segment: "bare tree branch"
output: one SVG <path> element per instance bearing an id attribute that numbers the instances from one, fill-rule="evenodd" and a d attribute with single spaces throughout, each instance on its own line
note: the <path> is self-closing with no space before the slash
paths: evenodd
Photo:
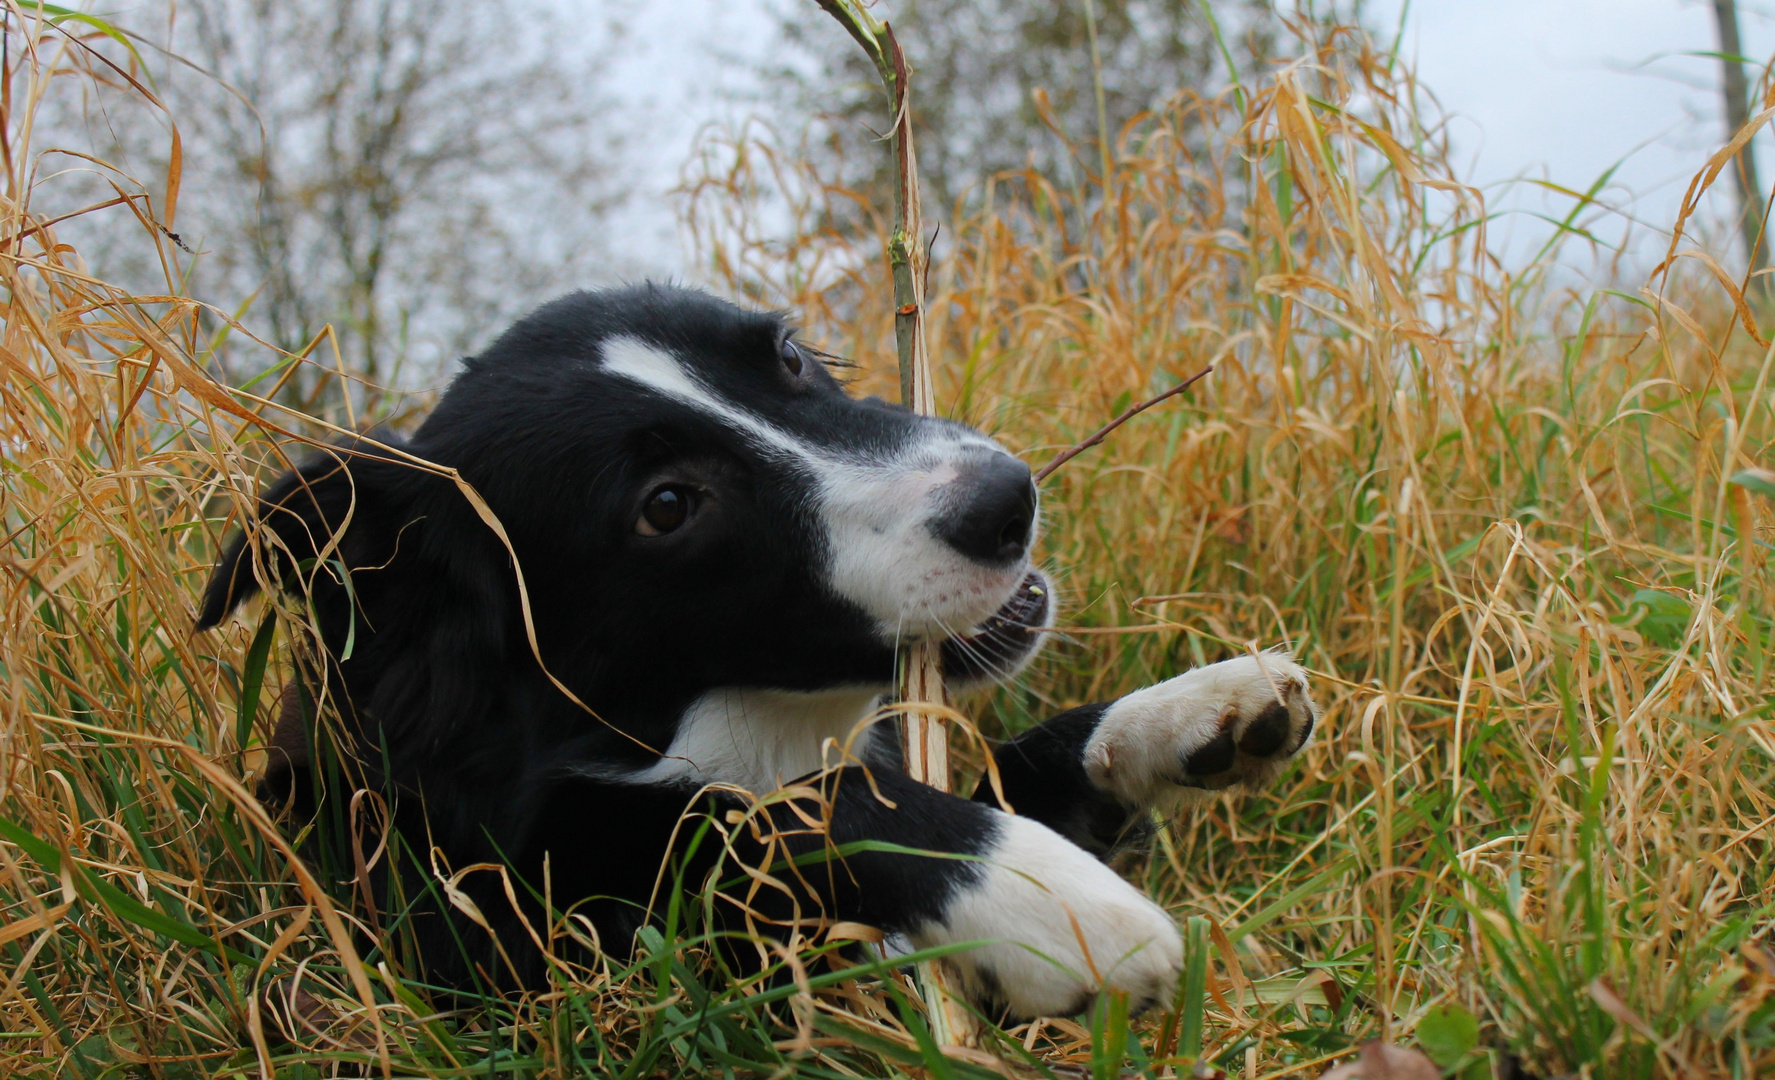
<path id="1" fill-rule="evenodd" d="M 1749 122 L 1748 91 L 1743 67 L 1741 42 L 1735 0 L 1713 0 L 1722 74 L 1721 86 L 1727 122 L 1727 139 L 1733 138 Z M 1752 142 L 1747 142 L 1739 152 L 1733 173 L 1739 194 L 1740 208 L 1739 221 L 1751 270 L 1756 271 L 1767 265 L 1767 250 L 1762 238 L 1764 201 L 1758 175 Z"/>
<path id="2" fill-rule="evenodd" d="M 1108 435 L 1138 414 L 1179 394 L 1214 370 L 1211 364 L 1178 384 L 1153 397 L 1132 405 L 1086 439 L 1061 452 L 1034 475 L 1034 481 L 1039 484 L 1069 461 L 1084 451 L 1102 443 Z"/>

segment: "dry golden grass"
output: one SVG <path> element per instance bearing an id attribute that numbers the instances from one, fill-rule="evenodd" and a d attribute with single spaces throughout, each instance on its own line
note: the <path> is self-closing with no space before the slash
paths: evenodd
<path id="1" fill-rule="evenodd" d="M 1212 362 L 1213 376 L 1064 467 L 1046 485 L 1046 555 L 1067 590 L 1069 636 L 1031 675 L 976 706 L 990 732 L 1256 645 L 1290 642 L 1318 675 L 1324 734 L 1278 789 L 1192 808 L 1130 870 L 1179 915 L 1210 921 L 1205 1053 L 1238 1076 L 1315 1076 L 1362 1038 L 1444 1045 L 1467 1013 L 1538 1075 L 1741 1077 L 1775 1074 L 1775 850 L 1775 697 L 1771 690 L 1770 477 L 1775 421 L 1768 340 L 1705 249 L 1687 242 L 1643 291 L 1560 293 L 1541 264 L 1503 267 L 1485 247 L 1480 196 L 1451 181 L 1441 134 L 1419 115 L 1408 73 L 1348 30 L 1299 27 L 1300 60 L 1215 100 L 1184 99 L 1079 154 L 1081 183 L 1063 190 L 1026 175 L 993 178 L 983 211 L 963 216 L 930 280 L 940 399 L 1039 463 L 1136 400 Z M 890 1009 L 891 984 L 705 985 L 698 947 L 668 926 L 639 959 L 548 995 L 440 1018 L 402 974 L 398 950 L 362 952 L 349 899 L 305 875 L 245 790 L 281 678 L 283 644 L 304 633 L 299 606 L 193 638 L 194 592 L 228 522 L 263 472 L 330 428 L 267 401 L 289 364 L 334 367 L 322 344 L 307 360 L 262 351 L 267 377 L 233 389 L 211 379 L 225 317 L 183 293 L 172 207 L 99 162 L 135 214 L 168 270 L 163 296 L 112 289 L 30 209 L 30 185 L 48 172 L 29 122 L 42 96 L 121 77 L 67 35 L 100 31 L 12 7 L 2 216 L 5 616 L 0 625 L 0 1072 L 9 1075 L 645 1075 L 693 1072 L 984 1075 L 977 1060 L 935 1061 L 919 1049 L 916 1015 Z M 864 389 L 895 393 L 881 236 L 832 232 L 839 199 L 791 151 L 750 137 L 710 145 L 691 186 L 689 223 L 710 275 L 735 295 L 796 309 L 816 341 L 859 362 Z M 1161 1070 L 1196 1015 L 1153 1017 L 1127 1033 L 1110 1015 L 1013 1033 L 1056 1065 Z M 753 192 L 787 191 L 797 229 L 766 236 Z M 1483 1053 L 1449 1067 L 1490 1076 Z"/>

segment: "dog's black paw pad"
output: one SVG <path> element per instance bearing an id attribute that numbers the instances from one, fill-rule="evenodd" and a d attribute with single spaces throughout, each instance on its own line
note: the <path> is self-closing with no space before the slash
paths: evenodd
<path id="1" fill-rule="evenodd" d="M 1289 712 L 1280 702 L 1270 705 L 1248 726 L 1238 739 L 1238 749 L 1253 757 L 1268 758 L 1280 751 L 1289 740 L 1292 733 L 1292 725 Z"/>
<path id="2" fill-rule="evenodd" d="M 1182 763 L 1185 774 L 1192 776 L 1213 776 L 1230 770 L 1235 763 L 1237 751 L 1233 734 L 1229 727 L 1222 730 L 1213 740 L 1184 756 Z"/>

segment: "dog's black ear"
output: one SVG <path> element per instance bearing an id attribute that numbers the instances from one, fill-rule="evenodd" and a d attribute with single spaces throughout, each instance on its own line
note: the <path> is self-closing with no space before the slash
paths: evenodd
<path id="1" fill-rule="evenodd" d="M 285 579 L 299 567 L 338 546 L 347 523 L 358 518 L 374 495 L 359 480 L 371 470 L 354 467 L 354 458 L 361 457 L 348 448 L 330 449 L 277 479 L 261 494 L 254 517 L 226 544 L 205 590 L 196 628 L 201 631 L 216 627 L 237 606 L 260 590 L 260 583 L 254 571 L 252 553 L 256 540 L 276 578 Z"/>

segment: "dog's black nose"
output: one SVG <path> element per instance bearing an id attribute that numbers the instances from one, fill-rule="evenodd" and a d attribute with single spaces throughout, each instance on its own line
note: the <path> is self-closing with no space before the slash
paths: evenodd
<path id="1" fill-rule="evenodd" d="M 1031 541 L 1036 509 L 1036 491 L 1028 465 L 1004 452 L 988 452 L 970 456 L 958 466 L 959 475 L 947 486 L 944 512 L 931 522 L 931 530 L 938 538 L 965 556 L 984 563 L 1004 565 L 1023 558 Z"/>

